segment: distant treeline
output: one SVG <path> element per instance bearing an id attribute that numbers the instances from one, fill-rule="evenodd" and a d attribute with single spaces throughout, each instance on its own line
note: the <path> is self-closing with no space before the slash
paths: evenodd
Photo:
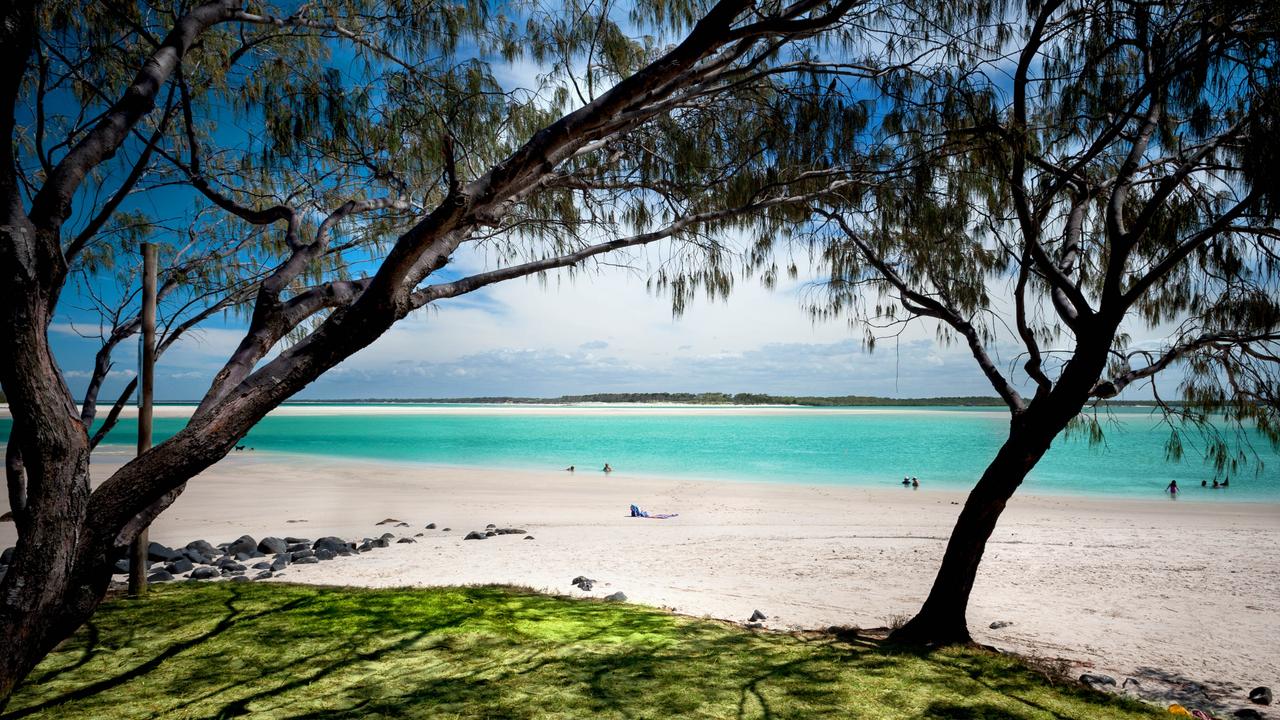
<path id="1" fill-rule="evenodd" d="M 446 398 L 390 399 L 308 400 L 295 401 L 321 404 L 327 402 L 446 403 L 471 404 L 568 404 L 603 403 L 721 405 L 788 405 L 821 407 L 872 406 L 948 406 L 1003 407 L 1003 401 L 999 397 L 965 396 L 917 398 L 892 398 L 869 396 L 786 396 L 752 393 L 598 393 L 579 395 L 566 395 L 554 398 L 498 396 Z M 1137 405 L 1150 403 L 1127 401 L 1111 401 L 1112 405 Z"/>

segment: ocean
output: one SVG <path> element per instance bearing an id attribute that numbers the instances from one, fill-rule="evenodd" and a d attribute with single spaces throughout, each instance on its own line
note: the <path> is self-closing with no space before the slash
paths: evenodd
<path id="1" fill-rule="evenodd" d="M 439 465 L 559 470 L 573 464 L 579 473 L 598 473 L 606 461 L 614 468 L 613 481 L 625 481 L 627 474 L 698 479 L 896 487 L 905 475 L 918 477 L 923 488 L 967 489 L 976 481 L 1004 438 L 1009 416 L 999 409 L 948 408 L 819 409 L 751 414 L 713 409 L 694 415 L 654 414 L 654 408 L 611 408 L 610 414 L 484 414 L 484 406 L 472 406 L 466 414 L 274 416 L 262 420 L 242 442 L 256 450 Z M 1198 502 L 1242 501 L 1280 503 L 1280 457 L 1254 432 L 1249 466 L 1232 473 L 1229 489 L 1200 488 L 1200 481 L 1213 479 L 1212 468 L 1203 461 L 1199 436 L 1187 434 L 1184 459 L 1173 463 L 1164 456 L 1169 430 L 1156 413 L 1140 407 L 1117 410 L 1104 424 L 1104 443 L 1091 446 L 1084 436 L 1060 437 L 1020 490 L 1038 494 L 1160 498 L 1169 481 L 1176 479 L 1184 491 L 1179 501 Z M 124 419 L 106 442 L 132 446 L 137 422 Z M 185 419 L 157 417 L 154 428 L 157 443 L 180 429 Z M 8 419 L 0 427 L 7 435 Z"/>

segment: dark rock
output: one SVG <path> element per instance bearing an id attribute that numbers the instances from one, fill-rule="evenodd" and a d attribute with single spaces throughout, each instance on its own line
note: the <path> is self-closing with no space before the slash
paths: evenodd
<path id="1" fill-rule="evenodd" d="M 426 534 L 424 533 L 417 533 L 413 536 L 416 538 L 418 537 L 422 537 Z"/>
<path id="2" fill-rule="evenodd" d="M 265 570 L 271 568 L 271 563 L 263 561 L 253 564 L 251 567 L 258 570 Z"/>
<path id="3" fill-rule="evenodd" d="M 291 561 L 296 563 L 305 558 L 311 557 L 315 557 L 315 552 L 309 549 L 296 551 L 290 554 Z"/>
<path id="4" fill-rule="evenodd" d="M 1252 708 L 1242 708 L 1237 710 L 1233 713 L 1233 717 L 1237 718 L 1240 720 L 1264 720 L 1264 716 L 1258 711 Z"/>
<path id="5" fill-rule="evenodd" d="M 128 559 L 119 559 L 114 564 L 114 572 L 118 574 L 129 574 L 130 563 Z"/>
<path id="6" fill-rule="evenodd" d="M 527 535 L 522 539 L 527 540 L 533 540 L 535 539 L 534 536 L 530 535 Z"/>
<path id="7" fill-rule="evenodd" d="M 989 628 L 992 629 L 1000 629 L 1008 627 L 1014 624 L 1010 621 L 1001 621 L 1003 620 L 990 623 Z"/>
<path id="8" fill-rule="evenodd" d="M 487 530 L 485 534 L 486 537 L 493 537 L 497 535 L 496 531 L 491 530 Z"/>
<path id="9" fill-rule="evenodd" d="M 189 577 L 194 580 L 214 579 L 220 576 L 220 574 L 218 570 L 212 567 L 198 567 L 191 572 Z"/>
<path id="10" fill-rule="evenodd" d="M 251 559 L 253 555 L 247 552 L 238 552 L 234 554 L 235 560 L 239 561 L 243 561 Z"/>
<path id="11" fill-rule="evenodd" d="M 425 529 L 436 529 L 436 525 L 433 521 L 433 523 L 428 523 L 425 527 Z"/>
<path id="12" fill-rule="evenodd" d="M 604 600 L 614 602 L 627 602 L 627 596 L 623 592 L 619 591 L 609 595 L 604 598 Z"/>
<path id="13" fill-rule="evenodd" d="M 377 525 L 388 525 L 395 524 L 403 522 L 394 518 L 387 518 L 375 524 Z"/>
<path id="14" fill-rule="evenodd" d="M 0 516 L 0 522 L 14 522 L 14 517 L 12 511 L 7 511 Z"/>
<path id="15" fill-rule="evenodd" d="M 496 528 L 495 524 L 490 523 L 485 526 L 486 530 Z"/>
<path id="16" fill-rule="evenodd" d="M 217 549 L 208 542 L 204 540 L 196 540 L 186 544 L 185 549 L 196 552 L 203 556 L 211 557 L 217 554 Z"/>
<path id="17" fill-rule="evenodd" d="M 593 588 L 595 581 L 584 576 L 576 576 L 571 582 L 571 584 L 576 586 L 583 591 L 589 591 Z"/>
<path id="18" fill-rule="evenodd" d="M 499 528 L 494 530 L 494 533 L 498 535 L 522 534 L 527 534 L 528 531 L 523 529 L 509 528 Z"/>
<path id="19" fill-rule="evenodd" d="M 470 531 L 464 538 L 464 540 L 479 540 L 484 539 L 488 536 L 478 531 Z"/>
<path id="20" fill-rule="evenodd" d="M 443 532 L 447 532 L 451 531 L 451 528 L 447 527 L 440 530 Z"/>
<path id="21" fill-rule="evenodd" d="M 1124 690 L 1129 690 L 1136 693 L 1140 693 L 1142 689 L 1140 682 L 1136 679 L 1131 677 L 1124 680 L 1121 686 Z"/>
<path id="22" fill-rule="evenodd" d="M 327 536 L 319 539 L 313 544 L 312 549 L 318 551 L 323 549 L 331 551 L 336 555 L 348 555 L 354 552 L 354 545 L 340 538 L 332 536 Z"/>
<path id="23" fill-rule="evenodd" d="M 238 573 L 242 573 L 247 569 L 245 565 L 233 562 L 220 565 L 220 569 L 225 573 L 229 572 Z"/>
<path id="24" fill-rule="evenodd" d="M 284 539 L 286 543 L 291 544 L 305 544 L 309 545 L 310 541 L 309 539 L 290 536 L 286 536 Z"/>
<path id="25" fill-rule="evenodd" d="M 293 552 L 307 551 L 311 550 L 310 542 L 304 542 L 300 543 L 295 543 L 289 544 L 286 548 L 286 552 L 295 553 Z"/>
<path id="26" fill-rule="evenodd" d="M 160 544 L 156 542 L 150 542 L 148 545 L 148 559 L 152 561 L 172 562 L 182 556 L 172 549 Z"/>
<path id="27" fill-rule="evenodd" d="M 366 539 L 361 543 L 357 546 L 357 552 L 363 553 L 369 551 L 373 549 L 373 547 L 370 540 Z"/>
<path id="28" fill-rule="evenodd" d="M 240 553 L 250 553 L 257 549 L 258 542 L 252 537 L 248 535 L 243 535 L 227 546 L 227 554 L 236 555 Z"/>
<path id="29" fill-rule="evenodd" d="M 214 550 L 207 554 L 193 549 L 185 548 L 180 551 L 190 562 L 198 564 L 210 564 L 217 550 Z"/>
<path id="30" fill-rule="evenodd" d="M 416 543 L 415 539 L 408 537 L 404 537 L 397 540 L 397 544 L 407 544 Z"/>
<path id="31" fill-rule="evenodd" d="M 379 539 L 388 540 L 392 539 L 396 536 L 392 533 L 388 532 L 381 535 Z"/>
<path id="32" fill-rule="evenodd" d="M 277 572 L 286 568 L 290 564 L 290 560 L 289 556 L 281 554 L 283 555 L 277 555 L 269 567 L 273 572 Z"/>
<path id="33" fill-rule="evenodd" d="M 273 573 L 269 570 L 258 573 L 258 574 L 253 577 L 253 580 L 260 580 L 267 579 L 273 577 Z"/>
<path id="34" fill-rule="evenodd" d="M 315 558 L 324 561 L 335 559 L 337 557 L 337 553 L 327 548 L 321 548 L 315 551 Z"/>
<path id="35" fill-rule="evenodd" d="M 263 551 L 255 549 L 249 553 L 250 558 L 256 559 L 266 557 L 266 555 Z"/>
<path id="36" fill-rule="evenodd" d="M 401 522 L 395 525 L 395 527 L 410 527 L 409 523 Z"/>
<path id="37" fill-rule="evenodd" d="M 1267 705 L 1273 703 L 1273 694 L 1271 688 L 1264 686 L 1259 686 L 1250 691 L 1248 696 L 1251 701 L 1258 704 Z"/>
<path id="38" fill-rule="evenodd" d="M 224 577 L 243 576 L 245 573 L 245 569 L 235 570 L 225 568 L 221 571 L 221 575 Z"/>
<path id="39" fill-rule="evenodd" d="M 176 575 L 192 571 L 194 566 L 192 562 L 184 557 L 182 557 L 164 566 L 167 571 Z"/>
<path id="40" fill-rule="evenodd" d="M 757 609 L 755 609 L 748 622 L 754 622 L 766 620 L 767 616 Z"/>
<path id="41" fill-rule="evenodd" d="M 148 582 L 166 582 L 174 580 L 174 576 L 166 570 L 161 570 L 148 575 Z"/>
<path id="42" fill-rule="evenodd" d="M 1116 686 L 1116 681 L 1113 677 L 1105 675 L 1085 673 L 1080 676 L 1079 681 L 1083 684 L 1094 689 L 1100 689 L 1101 686 Z"/>
<path id="43" fill-rule="evenodd" d="M 295 564 L 314 564 L 319 562 L 319 560 L 313 553 L 312 555 L 300 558 L 295 558 L 293 562 Z"/>
<path id="44" fill-rule="evenodd" d="M 238 576 L 231 577 L 230 580 L 232 582 L 249 582 L 251 579 L 244 575 L 236 575 Z"/>

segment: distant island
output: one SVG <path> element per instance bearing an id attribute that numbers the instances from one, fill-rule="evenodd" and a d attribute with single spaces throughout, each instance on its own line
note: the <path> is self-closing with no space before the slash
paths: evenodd
<path id="1" fill-rule="evenodd" d="M 739 406 L 762 405 L 778 405 L 824 407 L 876 406 L 924 406 L 1003 407 L 1004 403 L 1000 398 L 992 396 L 964 396 L 909 398 L 894 398 L 852 395 L 840 396 L 783 396 L 754 393 L 600 393 L 577 395 L 564 395 L 552 398 L 539 397 L 487 396 L 478 397 L 397 399 L 373 398 L 329 400 L 293 400 L 289 404 L 365 403 L 480 404 L 566 405 L 594 403 L 605 404 L 662 404 Z M 1149 402 L 1112 400 L 1110 405 L 1145 405 Z"/>

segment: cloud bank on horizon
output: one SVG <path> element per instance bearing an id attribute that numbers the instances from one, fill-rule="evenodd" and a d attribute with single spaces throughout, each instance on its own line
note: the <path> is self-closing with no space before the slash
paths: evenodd
<path id="1" fill-rule="evenodd" d="M 411 316 L 298 395 L 299 399 L 470 397 L 479 396 L 552 396 L 605 392 L 747 392 L 786 395 L 870 395 L 892 397 L 995 395 L 964 345 L 937 343 L 931 323 L 915 323 L 898 337 L 881 341 L 873 353 L 863 350 L 860 331 L 841 321 L 813 322 L 802 306 L 815 278 L 812 273 L 769 290 L 750 279 L 740 281 L 727 301 L 694 300 L 681 317 L 672 317 L 669 299 L 646 290 L 646 274 L 631 267 L 610 265 L 573 277 L 553 273 L 543 283 L 531 279 L 502 283 Z M 242 336 L 243 325 L 232 323 L 205 328 L 175 345 L 159 361 L 155 394 L 160 401 L 197 400 Z M 82 393 L 98 342 L 80 336 L 97 325 L 62 321 L 51 330 L 65 378 L 77 396 Z M 122 344 L 102 398 L 114 398 L 134 372 L 134 353 Z M 1007 355 L 999 359 L 1006 367 L 1018 359 Z"/>

